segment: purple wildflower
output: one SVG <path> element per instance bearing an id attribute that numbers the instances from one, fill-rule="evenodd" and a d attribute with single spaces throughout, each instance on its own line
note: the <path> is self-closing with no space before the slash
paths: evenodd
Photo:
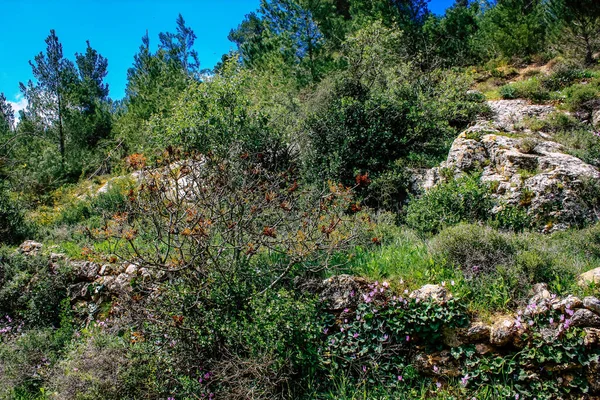
<path id="1" fill-rule="evenodd" d="M 468 382 L 468 381 L 470 378 L 469 374 L 467 374 L 462 378 L 461 379 L 461 384 L 464 386 L 466 386 Z"/>

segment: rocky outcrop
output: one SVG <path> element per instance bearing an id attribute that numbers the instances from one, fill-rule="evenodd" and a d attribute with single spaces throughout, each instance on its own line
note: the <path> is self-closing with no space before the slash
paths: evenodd
<path id="1" fill-rule="evenodd" d="M 587 181 L 600 178 L 600 172 L 594 167 L 573 156 L 566 153 L 562 145 L 551 140 L 549 135 L 537 134 L 521 129 L 526 118 L 534 117 L 542 119 L 556 110 L 551 106 L 530 105 L 522 100 L 503 100 L 488 102 L 494 116 L 489 120 L 479 122 L 465 131 L 453 142 L 446 161 L 429 171 L 422 187 L 427 190 L 443 182 L 450 176 L 456 177 L 479 170 L 481 181 L 489 183 L 498 204 L 491 212 L 495 213 L 507 206 L 523 207 L 538 225 L 546 225 L 546 230 L 563 229 L 580 222 L 597 220 L 598 216 L 582 197 Z"/>

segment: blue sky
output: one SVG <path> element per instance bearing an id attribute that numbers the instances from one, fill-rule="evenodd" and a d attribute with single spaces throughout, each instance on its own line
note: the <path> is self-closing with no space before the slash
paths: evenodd
<path id="1" fill-rule="evenodd" d="M 203 68 L 210 68 L 219 61 L 222 54 L 227 52 L 234 46 L 227 39 L 228 32 L 240 23 L 245 15 L 258 7 L 260 0 L 65 0 L 1 0 L 0 24 L 4 33 L 0 42 L 0 90 L 14 103 L 13 108 L 20 108 L 25 104 L 19 96 L 19 82 L 25 82 L 32 77 L 28 61 L 45 48 L 44 41 L 51 29 L 55 29 L 62 44 L 64 55 L 73 60 L 75 52 L 84 52 L 86 39 L 109 61 L 108 81 L 111 98 L 123 98 L 126 82 L 126 74 L 141 43 L 141 38 L 148 29 L 151 43 L 156 45 L 159 32 L 174 31 L 176 17 L 180 12 L 198 37 L 196 47 Z M 446 7 L 452 4 L 454 0 L 432 0 L 428 6 L 433 12 L 442 13 Z"/>

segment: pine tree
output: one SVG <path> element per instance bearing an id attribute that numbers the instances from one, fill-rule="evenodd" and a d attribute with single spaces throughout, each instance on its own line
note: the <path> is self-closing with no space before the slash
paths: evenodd
<path id="1" fill-rule="evenodd" d="M 4 94 L 5 93 L 0 93 L 0 136 L 7 133 L 13 129 L 15 120 L 14 117 L 14 112 L 11 106 L 8 102 Z"/>
<path id="2" fill-rule="evenodd" d="M 46 52 L 41 52 L 29 63 L 32 69 L 33 75 L 36 81 L 35 85 L 30 79 L 26 87 L 22 82 L 20 86 L 22 92 L 29 103 L 27 117 L 37 121 L 42 130 L 56 137 L 59 147 L 61 158 L 64 166 L 66 151 L 66 143 L 64 119 L 68 104 L 68 95 L 70 89 L 77 79 L 77 74 L 74 64 L 63 57 L 62 46 L 54 30 L 50 30 L 50 34 L 46 39 Z"/>

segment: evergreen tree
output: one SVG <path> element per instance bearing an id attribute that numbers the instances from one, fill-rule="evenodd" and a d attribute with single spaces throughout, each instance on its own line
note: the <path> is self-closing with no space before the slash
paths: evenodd
<path id="1" fill-rule="evenodd" d="M 584 54 L 585 62 L 589 65 L 594 63 L 593 55 L 600 45 L 600 2 L 596 0 L 551 0 L 548 4 L 548 14 L 550 23 L 558 26 L 557 35 L 557 43 L 564 45 L 571 45 L 577 49 L 582 49 Z"/>
<path id="2" fill-rule="evenodd" d="M 14 117 L 14 112 L 11 106 L 8 102 L 4 94 L 5 93 L 0 93 L 0 136 L 7 133 L 13 129 L 15 120 Z"/>
<path id="3" fill-rule="evenodd" d="M 21 90 L 29 104 L 26 114 L 26 118 L 37 121 L 36 125 L 51 136 L 57 139 L 62 162 L 64 165 L 66 153 L 66 143 L 64 121 L 66 111 L 68 107 L 68 94 L 77 77 L 76 69 L 72 62 L 63 57 L 62 45 L 53 29 L 45 41 L 47 45 L 46 52 L 40 52 L 30 63 L 34 77 L 36 81 L 35 85 L 30 79 L 26 87 L 23 83 L 20 84 Z"/>
<path id="4" fill-rule="evenodd" d="M 546 41 L 547 26 L 544 16 L 544 0 L 498 0 L 496 5 L 487 9 L 482 17 L 478 37 L 480 52 L 490 57 L 520 58 L 524 59 L 539 52 L 544 48 Z"/>
<path id="5" fill-rule="evenodd" d="M 175 33 L 159 33 L 160 48 L 166 52 L 166 59 L 167 61 L 176 63 L 178 67 L 192 76 L 198 72 L 200 65 L 197 51 L 193 49 L 194 43 L 197 37 L 191 28 L 185 25 L 185 21 L 182 15 L 179 13 L 176 23 L 177 27 Z"/>
<path id="6" fill-rule="evenodd" d="M 108 61 L 94 49 L 90 45 L 88 40 L 85 54 L 76 53 L 76 63 L 79 75 L 77 85 L 73 87 L 72 100 L 79 106 L 72 112 L 73 118 L 72 129 L 77 132 L 74 138 L 79 143 L 90 148 L 95 146 L 100 140 L 109 137 L 111 130 L 111 116 L 108 107 L 108 99 L 109 89 L 104 80 L 108 72 Z"/>

